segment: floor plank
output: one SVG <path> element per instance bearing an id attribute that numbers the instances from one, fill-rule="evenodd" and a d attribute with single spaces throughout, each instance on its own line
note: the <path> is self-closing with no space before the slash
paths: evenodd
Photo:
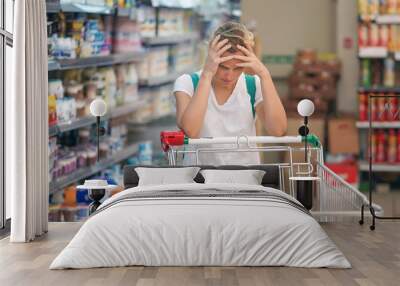
<path id="1" fill-rule="evenodd" d="M 353 269 L 315 269 L 280 267 L 128 267 L 94 269 L 50 271 L 48 267 L 57 254 L 63 249 L 80 227 L 81 223 L 50 223 L 49 233 L 29 244 L 10 244 L 7 238 L 0 241 L 0 285 L 4 286 L 13 285 L 86 285 L 125 285 L 148 286 L 178 286 L 183 285 L 206 286 L 224 285 L 233 286 L 301 285 L 309 286 L 326 285 L 359 285 L 363 286 L 398 285 L 398 274 L 400 270 L 400 222 L 379 221 L 377 225 L 377 229 L 373 232 L 369 230 L 368 225 L 360 226 L 355 223 L 339 223 L 322 225 L 329 236 L 343 252 L 352 264 Z"/>

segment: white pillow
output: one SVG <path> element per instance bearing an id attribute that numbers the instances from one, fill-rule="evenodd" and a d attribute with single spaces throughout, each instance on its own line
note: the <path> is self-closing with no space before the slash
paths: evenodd
<path id="1" fill-rule="evenodd" d="M 139 178 L 138 186 L 159 185 L 172 184 L 195 183 L 194 179 L 201 168 L 197 167 L 193 167 L 171 168 L 154 168 L 138 167 L 134 169 L 137 173 Z"/>
<path id="2" fill-rule="evenodd" d="M 200 171 L 205 180 L 205 183 L 229 183 L 244 184 L 257 185 L 261 185 L 264 176 L 266 172 L 261 170 L 222 170 L 207 169 Z"/>

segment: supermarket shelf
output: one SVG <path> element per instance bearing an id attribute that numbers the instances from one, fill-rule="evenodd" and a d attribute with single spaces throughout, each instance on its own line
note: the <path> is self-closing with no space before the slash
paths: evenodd
<path id="1" fill-rule="evenodd" d="M 60 68 L 60 67 L 59 63 L 54 60 L 49 60 L 48 63 L 48 71 L 50 71 L 59 70 Z"/>
<path id="2" fill-rule="evenodd" d="M 46 1 L 46 12 L 49 13 L 56 13 L 60 11 L 61 10 L 61 6 L 59 2 L 60 1 Z"/>
<path id="3" fill-rule="evenodd" d="M 400 128 L 400 121 L 396 121 L 390 122 L 391 121 L 387 121 L 383 122 L 372 122 L 372 128 Z M 357 121 L 356 123 L 356 127 L 361 129 L 364 128 L 369 128 L 369 122 L 367 121 Z"/>
<path id="4" fill-rule="evenodd" d="M 171 83 L 176 80 L 176 78 L 183 74 L 187 73 L 191 73 L 195 70 L 194 66 L 193 68 L 186 70 L 178 72 L 173 72 L 161 77 L 156 77 L 150 78 L 146 80 L 141 80 L 139 81 L 139 85 L 143 87 L 149 87 L 161 85 L 169 83 Z"/>
<path id="5" fill-rule="evenodd" d="M 385 58 L 388 56 L 388 52 L 387 48 L 383 47 L 364 47 L 359 49 L 359 57 L 362 58 Z"/>
<path id="6" fill-rule="evenodd" d="M 159 45 L 176 44 L 189 41 L 193 41 L 199 39 L 199 37 L 197 33 L 186 33 L 188 34 L 173 36 L 175 35 L 158 37 L 146 38 L 146 37 L 142 39 L 142 43 L 145 45 L 150 46 L 155 45 Z"/>
<path id="7" fill-rule="evenodd" d="M 69 131 L 89 126 L 96 123 L 96 118 L 92 116 L 86 116 L 88 117 L 81 118 L 67 123 L 59 124 L 55 126 L 51 126 L 49 129 L 49 136 L 54 136 L 60 133 Z M 138 101 L 140 102 L 135 102 L 124 106 L 118 107 L 112 110 L 103 117 L 102 116 L 102 120 L 109 120 L 107 119 L 123 116 L 135 111 L 143 106 L 146 103 L 143 101 Z"/>
<path id="8" fill-rule="evenodd" d="M 136 16 L 134 8 L 117 8 L 97 5 L 83 4 L 76 3 L 60 4 L 60 1 L 46 1 L 46 13 L 56 13 L 60 11 L 68 12 L 85 13 L 103 14 L 108 15 L 114 14 L 116 12 L 117 16 L 125 17 L 129 17 L 133 20 Z"/>
<path id="9" fill-rule="evenodd" d="M 95 174 L 111 166 L 129 158 L 138 152 L 138 144 L 134 144 L 118 152 L 109 158 L 102 160 L 94 166 L 80 169 L 77 171 L 71 174 L 53 181 L 50 184 L 49 189 L 51 194 L 65 187 L 78 181 L 82 180 Z"/>
<path id="10" fill-rule="evenodd" d="M 381 164 L 373 163 L 372 166 L 372 171 L 379 172 L 399 172 L 400 174 L 400 164 Z M 360 161 L 359 164 L 359 170 L 361 171 L 368 172 L 369 170 L 369 163 L 365 161 Z"/>
<path id="11" fill-rule="evenodd" d="M 375 22 L 378 24 L 400 24 L 400 15 L 396 14 L 395 15 L 387 14 L 385 15 L 379 15 L 375 17 Z"/>
<path id="12" fill-rule="evenodd" d="M 88 13 L 99 14 L 110 15 L 114 13 L 115 12 L 115 8 L 106 6 L 98 5 L 81 4 L 77 3 L 69 3 L 67 4 L 61 4 L 61 9 L 63 12 L 82 13 Z"/>
<path id="13" fill-rule="evenodd" d="M 134 61 L 138 61 L 142 60 L 145 54 L 145 50 L 141 51 L 128 53 L 115 54 L 104 56 L 96 56 L 85 58 L 71 59 L 48 61 L 48 71 L 58 70 L 79 69 L 93 67 L 109 66 L 117 64 L 133 62 Z"/>
<path id="14" fill-rule="evenodd" d="M 400 93 L 400 88 L 398 87 L 359 87 L 358 90 L 358 92 L 365 93 Z"/>

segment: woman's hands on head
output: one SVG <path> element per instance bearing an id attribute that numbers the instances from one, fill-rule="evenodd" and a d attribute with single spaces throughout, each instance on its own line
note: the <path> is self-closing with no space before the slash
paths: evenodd
<path id="1" fill-rule="evenodd" d="M 223 62 L 234 58 L 234 55 L 225 56 L 225 57 L 222 56 L 226 51 L 232 47 L 227 38 L 221 41 L 220 40 L 220 35 L 217 35 L 209 47 L 206 62 L 203 69 L 202 74 L 208 76 L 213 77 L 217 71 L 219 64 Z"/>
<path id="2" fill-rule="evenodd" d="M 258 75 L 261 78 L 269 75 L 269 72 L 265 65 L 259 60 L 252 50 L 252 48 L 248 45 L 246 45 L 246 47 L 239 45 L 237 45 L 237 49 L 243 53 L 245 55 L 234 55 L 234 58 L 239 60 L 243 62 L 235 64 L 239 67 L 242 67 L 254 74 Z"/>

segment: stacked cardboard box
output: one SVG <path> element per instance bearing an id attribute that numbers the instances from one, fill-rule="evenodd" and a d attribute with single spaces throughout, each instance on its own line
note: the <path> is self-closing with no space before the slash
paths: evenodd
<path id="1" fill-rule="evenodd" d="M 317 54 L 317 52 L 313 50 L 300 50 L 296 57 L 292 72 L 289 77 L 288 83 L 289 91 L 289 96 L 284 102 L 288 114 L 296 112 L 297 103 L 302 99 L 309 99 L 313 101 L 315 105 L 317 114 L 326 114 L 333 111 L 337 92 L 337 82 L 340 76 L 340 62 L 333 54 Z"/>

